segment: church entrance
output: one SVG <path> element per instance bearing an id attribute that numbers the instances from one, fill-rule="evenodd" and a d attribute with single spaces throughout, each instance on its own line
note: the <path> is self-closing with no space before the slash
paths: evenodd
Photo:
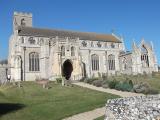
<path id="1" fill-rule="evenodd" d="M 63 64 L 62 69 L 62 74 L 68 81 L 71 76 L 72 70 L 73 72 L 73 67 L 71 61 L 70 60 L 66 60 Z"/>

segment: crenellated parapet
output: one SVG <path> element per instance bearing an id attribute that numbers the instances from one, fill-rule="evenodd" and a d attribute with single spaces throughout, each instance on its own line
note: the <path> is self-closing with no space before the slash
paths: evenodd
<path id="1" fill-rule="evenodd" d="M 15 16 L 17 15 L 24 16 L 32 17 L 32 13 L 22 12 L 16 12 L 15 10 L 14 15 Z"/>

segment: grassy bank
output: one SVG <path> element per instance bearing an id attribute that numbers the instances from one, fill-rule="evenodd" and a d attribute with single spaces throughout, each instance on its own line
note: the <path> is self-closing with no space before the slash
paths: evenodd
<path id="1" fill-rule="evenodd" d="M 7 86 L 0 87 L 0 120 L 31 120 L 60 120 L 63 118 L 79 113 L 91 110 L 95 108 L 104 106 L 108 98 L 109 99 L 119 97 L 114 95 L 95 91 L 88 89 L 76 86 L 70 87 L 63 87 L 59 84 L 50 83 L 51 88 L 49 89 L 44 89 L 39 85 L 33 82 L 25 82 L 21 84 L 24 87 L 19 88 L 15 86 L 9 85 L 5 85 Z"/>

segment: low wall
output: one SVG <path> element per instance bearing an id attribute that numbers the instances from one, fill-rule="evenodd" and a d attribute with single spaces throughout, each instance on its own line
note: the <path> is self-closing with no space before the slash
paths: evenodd
<path id="1" fill-rule="evenodd" d="M 105 120 L 160 120 L 160 93 L 159 95 L 155 95 L 141 96 L 132 97 L 124 98 L 120 98 L 116 99 L 108 100 L 106 106 Z"/>

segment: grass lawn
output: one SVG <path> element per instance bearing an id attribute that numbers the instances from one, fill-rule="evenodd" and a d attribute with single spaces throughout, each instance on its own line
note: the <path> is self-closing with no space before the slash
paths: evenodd
<path id="1" fill-rule="evenodd" d="M 0 120 L 60 120 L 63 118 L 79 113 L 91 110 L 95 108 L 104 106 L 108 98 L 109 99 L 119 97 L 114 95 L 101 92 L 95 91 L 89 89 L 76 86 L 70 87 L 62 87 L 61 85 L 52 83 L 49 85 L 53 88 L 48 89 L 50 90 L 44 89 L 39 85 L 33 82 L 26 82 L 22 83 L 23 87 L 19 88 L 15 86 L 8 85 L 0 87 Z"/>

